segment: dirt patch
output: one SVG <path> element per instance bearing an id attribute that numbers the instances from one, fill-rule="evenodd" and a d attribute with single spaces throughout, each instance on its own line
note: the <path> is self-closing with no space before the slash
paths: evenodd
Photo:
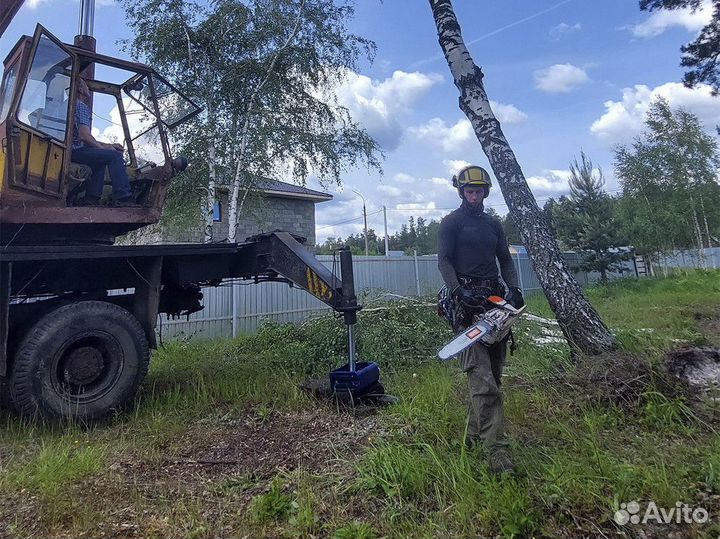
<path id="1" fill-rule="evenodd" d="M 286 411 L 246 410 L 238 414 L 210 420 L 206 419 L 195 424 L 168 448 L 162 460 L 139 460 L 131 456 L 117 461 L 111 466 L 111 470 L 129 478 L 138 479 L 143 483 L 177 483 L 182 477 L 183 490 L 193 491 L 198 484 L 204 484 L 230 477 L 251 477 L 253 483 L 262 484 L 279 473 L 301 469 L 308 473 L 340 471 L 352 465 L 352 460 L 363 451 L 370 437 L 378 434 L 379 419 L 374 415 L 357 416 L 337 411 L 328 406 L 310 410 Z"/>
<path id="2" fill-rule="evenodd" d="M 694 315 L 698 330 L 702 333 L 713 346 L 720 346 L 720 310 L 712 313 L 699 312 Z"/>
<path id="3" fill-rule="evenodd" d="M 185 536 L 197 533 L 209 536 L 237 536 L 244 525 L 243 516 L 255 497 L 268 491 L 272 479 L 277 475 L 301 470 L 302 474 L 285 476 L 285 492 L 291 492 L 307 474 L 353 476 L 355 459 L 362 454 L 371 437 L 379 435 L 382 430 L 379 418 L 373 414 L 360 417 L 338 411 L 329 405 L 322 405 L 312 410 L 267 411 L 263 408 L 252 408 L 226 415 L 203 419 L 195 423 L 170 443 L 160 459 L 138 459 L 135 455 L 125 454 L 111 463 L 106 473 L 85 480 L 68 491 L 74 503 L 96 513 L 96 521 L 82 524 L 89 536 L 138 537 L 155 536 L 162 537 Z M 38 499 L 25 500 L 23 507 L 18 502 L 23 493 L 18 493 L 14 500 L 6 500 L 7 512 L 0 504 L 0 515 L 20 519 L 24 530 L 38 530 L 37 536 L 74 536 L 72 523 L 33 522 L 45 510 Z M 0 538 L 4 531 L 0 525 Z"/>
<path id="4" fill-rule="evenodd" d="M 679 378 L 685 380 L 691 385 L 705 391 L 720 388 L 720 349 L 709 347 L 683 347 L 671 351 L 666 355 L 664 364 L 668 372 Z"/>
<path id="5" fill-rule="evenodd" d="M 299 414 L 274 413 L 262 419 L 250 417 L 242 418 L 227 427 L 223 435 L 216 438 L 212 446 L 197 454 L 187 456 L 199 463 L 212 463 L 229 464 L 245 472 L 251 472 L 258 477 L 269 478 L 281 471 L 291 471 L 299 467 L 311 472 L 325 470 L 341 454 L 348 455 L 367 443 L 367 439 L 376 427 L 376 417 L 355 418 L 349 415 L 335 415 L 312 412 L 304 412 Z"/>
<path id="6" fill-rule="evenodd" d="M 656 369 L 641 358 L 623 354 L 607 354 L 581 360 L 573 371 L 565 376 L 565 382 L 581 393 L 589 403 L 605 405 L 618 406 L 626 412 L 635 412 L 642 404 L 643 396 L 648 390 L 657 391 L 670 398 L 688 394 L 687 384 Z"/>

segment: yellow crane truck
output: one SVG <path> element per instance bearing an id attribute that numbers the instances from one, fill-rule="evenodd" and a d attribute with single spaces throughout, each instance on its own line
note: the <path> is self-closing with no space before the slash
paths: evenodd
<path id="1" fill-rule="evenodd" d="M 62 418 L 95 419 L 130 405 L 148 368 L 151 349 L 156 347 L 155 325 L 159 312 L 172 316 L 188 315 L 202 309 L 201 286 L 216 285 L 227 279 L 248 279 L 254 282 L 281 281 L 304 289 L 343 315 L 349 333 L 349 362 L 331 373 L 329 389 L 354 396 L 383 393 L 376 363 L 356 363 L 353 328 L 360 308 L 354 290 L 351 252 L 340 251 L 340 277 L 330 272 L 302 244 L 302 239 L 283 232 L 255 236 L 242 243 L 115 246 L 115 237 L 158 221 L 170 180 L 187 165 L 184 159 L 171 157 L 168 131 L 202 111 L 149 66 L 98 54 L 81 46 L 64 44 L 39 25 L 33 37 L 22 36 L 5 60 L 0 96 L 0 379 L 3 402 L 22 415 L 53 420 Z M 134 207 L 85 206 L 78 204 L 83 191 L 83 167 L 71 162 L 72 131 L 78 79 L 81 73 L 96 97 L 112 98 L 118 108 Z M 0 32 L 7 26 L 8 16 L 0 17 Z M 142 121 L 129 121 L 131 107 Z M 142 158 L 142 152 L 154 154 L 154 161 Z"/>

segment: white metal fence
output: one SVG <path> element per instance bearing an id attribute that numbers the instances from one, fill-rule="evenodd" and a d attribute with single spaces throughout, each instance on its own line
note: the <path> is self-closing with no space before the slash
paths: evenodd
<path id="1" fill-rule="evenodd" d="M 720 268 L 720 247 L 678 251 L 658 257 L 651 262 L 652 271 L 656 274 L 667 274 L 678 269 L 685 268 L 708 269 L 715 269 Z"/>
<path id="2" fill-rule="evenodd" d="M 328 307 L 305 291 L 280 283 L 243 284 L 229 283 L 222 286 L 203 289 L 205 309 L 183 319 L 169 320 L 163 315 L 158 325 L 163 339 L 181 336 L 210 338 L 228 337 L 242 333 L 253 333 L 265 319 L 280 323 L 301 321 L 314 312 L 329 311 Z M 353 261 L 356 290 L 360 298 L 375 297 L 388 293 L 404 296 L 434 295 L 444 285 L 437 267 L 437 255 L 412 257 L 376 257 L 354 256 Z M 539 293 L 542 289 L 526 252 L 521 247 L 513 256 L 518 271 L 519 283 L 525 294 Z M 574 274 L 582 286 L 599 280 L 599 275 L 579 271 Z M 332 271 L 333 256 L 319 255 L 318 259 Z M 567 252 L 565 256 L 572 268 L 579 260 L 579 255 Z M 635 274 L 633 262 L 628 262 L 625 267 L 631 275 Z"/>

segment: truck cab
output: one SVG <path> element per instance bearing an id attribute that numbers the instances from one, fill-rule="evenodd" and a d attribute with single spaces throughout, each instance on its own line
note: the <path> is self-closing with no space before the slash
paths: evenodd
<path id="1" fill-rule="evenodd" d="M 0 244 L 112 243 L 116 236 L 159 221 L 170 180 L 188 164 L 182 158 L 172 159 L 168 131 L 197 115 L 201 109 L 148 66 L 103 55 L 63 43 L 38 24 L 33 37 L 22 36 L 5 60 L 0 95 Z M 95 102 L 111 100 L 114 105 L 106 132 L 95 135 L 123 145 L 125 162 L 135 207 L 84 206 L 84 183 L 91 173 L 89 167 L 73 163 L 71 159 L 78 81 L 82 73 Z M 110 196 L 110 183 L 106 173 L 105 199 Z"/>

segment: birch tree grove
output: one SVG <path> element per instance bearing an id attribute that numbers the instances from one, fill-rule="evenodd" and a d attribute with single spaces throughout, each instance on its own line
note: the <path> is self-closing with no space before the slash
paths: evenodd
<path id="1" fill-rule="evenodd" d="M 536 273 L 565 338 L 574 350 L 593 355 L 615 349 L 617 344 L 613 336 L 587 299 L 565 263 L 555 239 L 528 186 L 522 171 L 497 119 L 491 109 L 488 97 L 484 87 L 482 70 L 475 64 L 466 47 L 461 34 L 461 30 L 450 0 L 429 0 L 430 5 L 437 29 L 440 45 L 460 94 L 460 107 L 470 121 L 494 172 L 513 220 L 519 229 Z"/>

